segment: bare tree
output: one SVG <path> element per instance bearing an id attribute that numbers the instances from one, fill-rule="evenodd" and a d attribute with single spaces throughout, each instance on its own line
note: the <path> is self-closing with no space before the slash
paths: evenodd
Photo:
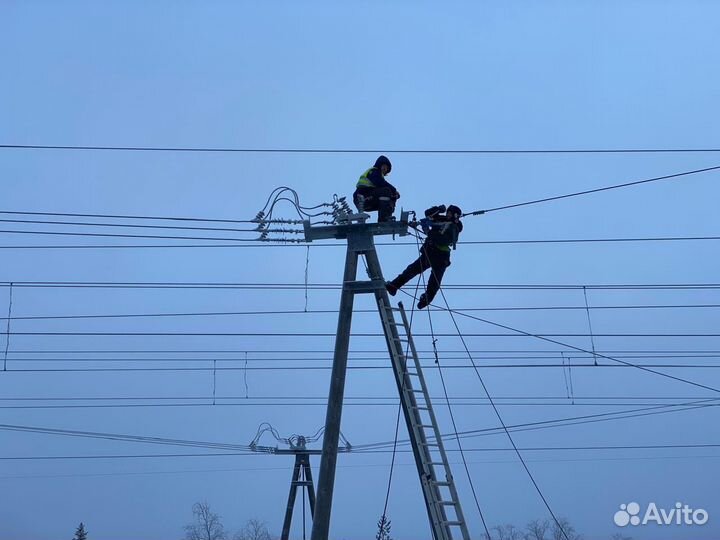
<path id="1" fill-rule="evenodd" d="M 520 529 L 511 524 L 506 524 L 502 526 L 496 526 L 492 528 L 494 538 L 497 540 L 523 540 L 523 535 Z"/>
<path id="2" fill-rule="evenodd" d="M 550 525 L 549 521 L 545 520 L 535 520 L 527 524 L 526 529 L 525 536 L 525 540 L 547 540 L 547 534 L 550 529 Z"/>
<path id="3" fill-rule="evenodd" d="M 582 540 L 582 536 L 578 534 L 570 523 L 568 519 L 560 517 L 557 521 L 552 523 L 552 540 Z"/>
<path id="4" fill-rule="evenodd" d="M 274 540 L 267 527 L 266 523 L 256 519 L 249 519 L 243 529 L 234 536 L 234 540 Z"/>
<path id="5" fill-rule="evenodd" d="M 185 540 L 226 540 L 227 536 L 218 514 L 212 512 L 207 502 L 198 502 L 193 505 L 192 509 L 195 520 L 195 522 L 184 527 L 185 533 Z"/>

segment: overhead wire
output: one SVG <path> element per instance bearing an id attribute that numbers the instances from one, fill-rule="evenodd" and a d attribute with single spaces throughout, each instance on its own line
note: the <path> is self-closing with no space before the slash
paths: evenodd
<path id="1" fill-rule="evenodd" d="M 492 212 L 510 209 L 553 201 L 617 189 L 648 183 L 677 178 L 718 170 L 720 169 L 720 165 L 671 174 L 633 181 L 597 188 L 561 195 L 542 198 L 524 202 L 517 203 L 466 213 L 462 217 L 486 214 Z"/>
<path id="2" fill-rule="evenodd" d="M 307 310 L 268 310 L 244 311 L 192 312 L 142 313 L 95 314 L 55 315 L 21 315 L 12 316 L 10 320 L 55 320 L 66 319 L 141 318 L 176 317 L 232 316 L 294 315 L 317 314 L 337 314 L 337 309 L 309 309 Z M 499 306 L 479 308 L 456 308 L 455 312 L 512 311 L 565 311 L 586 310 L 665 309 L 710 309 L 720 308 L 720 304 L 637 304 L 635 305 L 576 306 L 541 305 L 537 306 Z M 355 309 L 354 314 L 376 313 L 378 310 L 368 309 Z M 0 320 L 7 320 L 9 317 L 0 317 Z M 432 308 L 431 311 L 443 311 Z"/>
<path id="3" fill-rule="evenodd" d="M 473 357 L 468 348 L 462 333 L 454 318 L 442 288 L 440 288 L 440 292 L 450 314 L 453 324 L 462 343 L 475 370 L 474 370 L 480 382 L 484 392 L 487 396 L 488 400 L 496 415 L 515 453 L 522 465 L 535 489 L 559 530 L 566 540 L 570 540 L 565 529 L 557 517 L 527 464 L 504 421 L 501 414 L 486 385 L 484 380 L 476 366 Z"/>
<path id="4" fill-rule="evenodd" d="M 269 289 L 305 289 L 305 283 L 277 282 L 248 282 L 168 281 L 136 282 L 118 281 L 64 281 L 60 280 L 36 281 L 13 280 L 13 287 L 81 288 L 86 287 L 105 288 L 238 288 Z M 614 283 L 578 284 L 567 283 L 547 284 L 491 284 L 467 283 L 465 284 L 450 284 L 442 286 L 446 290 L 573 290 L 582 291 L 584 287 L 588 290 L 719 290 L 720 283 Z M 338 290 L 342 287 L 336 283 L 320 283 L 308 283 L 309 288 L 333 290 Z M 0 286 L 9 286 L 10 281 L 0 281 Z"/>
<path id="5" fill-rule="evenodd" d="M 0 149 L 64 150 L 83 151 L 127 151 L 150 152 L 224 153 L 277 153 L 300 154 L 344 154 L 381 153 L 402 154 L 457 154 L 462 155 L 481 154 L 616 154 L 669 153 L 713 153 L 720 152 L 720 148 L 707 147 L 685 148 L 581 148 L 559 149 L 546 148 L 474 149 L 404 149 L 400 148 L 390 149 L 328 148 L 270 147 L 211 147 L 189 146 L 164 146 L 112 145 L 51 145 L 29 144 L 0 144 Z"/>
<path id="6" fill-rule="evenodd" d="M 432 343 L 432 348 L 446 403 L 454 432 L 460 453 L 461 459 L 471 491 L 477 509 L 487 538 L 491 538 L 489 528 L 480 504 L 478 495 L 474 485 L 460 439 L 458 435 L 457 425 L 447 389 L 436 345 L 437 341 L 432 324 L 432 316 L 429 310 L 427 312 Z M 417 235 L 413 235 L 416 240 L 417 247 L 420 253 L 419 257 L 425 257 L 425 263 L 428 267 L 432 268 L 429 256 L 420 246 L 420 237 Z M 424 276 L 425 269 L 421 263 L 419 278 L 422 282 L 427 295 L 428 286 Z M 435 278 L 433 273 L 431 279 Z M 415 298 L 413 298 L 413 303 L 415 302 Z"/>
<path id="7" fill-rule="evenodd" d="M 540 335 L 528 332 L 465 313 L 458 313 L 458 315 L 480 321 L 490 325 L 512 331 L 527 337 L 532 337 L 588 354 L 593 354 L 592 352 L 582 348 L 553 339 L 547 334 Z M 596 352 L 595 356 L 616 362 L 658 375 L 662 377 L 712 391 L 720 393 L 720 389 L 694 381 L 659 371 L 623 360 L 621 359 Z M 638 337 L 638 335 L 623 334 L 623 337 Z M 613 337 L 608 334 L 594 334 L 597 336 L 606 336 Z M 448 311 L 451 312 L 449 306 L 446 301 Z M 658 336 L 642 336 L 645 337 L 660 337 Z M 672 337 L 670 335 L 661 337 Z"/>

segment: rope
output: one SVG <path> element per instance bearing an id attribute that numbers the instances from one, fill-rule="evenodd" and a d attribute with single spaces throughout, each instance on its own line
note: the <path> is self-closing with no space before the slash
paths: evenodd
<path id="1" fill-rule="evenodd" d="M 9 285 L 9 297 L 8 312 L 6 328 L 6 344 L 5 348 L 4 355 L 3 371 L 7 371 L 7 363 L 9 347 L 10 339 L 10 327 L 12 310 L 13 290 L 13 284 L 12 281 Z"/>
<path id="2" fill-rule="evenodd" d="M 383 526 L 387 519 L 387 511 L 395 463 L 397 451 L 399 429 L 402 406 L 401 401 L 398 406 L 395 428 L 390 468 L 386 493 L 381 519 L 378 525 L 379 529 L 378 533 L 378 537 L 381 535 Z M 418 279 L 415 289 L 410 314 L 409 327 L 409 331 L 411 330 L 415 311 L 415 302 L 421 281 Z M 409 350 L 409 339 L 405 351 L 406 366 L 407 364 L 407 354 Z M 403 378 L 401 390 L 401 395 L 404 390 L 405 384 L 405 378 Z"/>
<path id="3" fill-rule="evenodd" d="M 530 470 L 517 446 L 494 401 L 475 363 L 460 329 L 450 308 L 444 293 L 441 288 L 440 292 L 446 305 L 459 337 L 463 345 L 474 368 L 483 389 L 501 425 L 522 465 L 541 499 L 563 536 L 566 540 L 570 540 L 564 528 L 552 509 Z"/>
<path id="4" fill-rule="evenodd" d="M 590 314 L 589 305 L 587 295 L 587 290 L 585 286 L 583 286 L 583 291 L 585 303 L 587 317 L 589 328 L 594 365 L 597 366 L 598 364 L 597 360 L 596 351 L 592 326 Z"/>
<path id="5" fill-rule="evenodd" d="M 582 191 L 563 195 L 549 197 L 487 209 L 463 214 L 463 217 L 480 215 L 492 212 L 547 202 L 573 197 L 632 186 L 647 183 L 681 177 L 710 171 L 719 170 L 720 166 L 711 167 L 699 169 L 678 173 L 635 181 Z"/>
<path id="6" fill-rule="evenodd" d="M 308 286 L 309 264 L 310 247 L 308 244 L 306 253 L 305 270 L 305 289 L 304 298 L 305 300 L 304 311 L 307 312 L 308 304 Z"/>
<path id="7" fill-rule="evenodd" d="M 446 402 L 450 416 L 454 434 L 457 442 L 463 464 L 471 489 L 475 504 L 480 516 L 482 524 L 488 539 L 492 538 L 483 512 L 480 506 L 479 501 L 469 469 L 456 424 L 439 359 L 436 345 L 437 341 L 434 334 L 434 330 L 432 322 L 432 316 L 429 308 L 427 311 L 434 355 L 441 381 Z M 424 271 L 421 270 L 420 277 L 427 292 L 427 287 L 424 276 Z M 425 252 L 428 267 L 432 268 L 429 258 Z M 416 235 L 416 240 L 419 250 L 419 237 Z M 424 253 L 420 250 L 421 258 Z"/>

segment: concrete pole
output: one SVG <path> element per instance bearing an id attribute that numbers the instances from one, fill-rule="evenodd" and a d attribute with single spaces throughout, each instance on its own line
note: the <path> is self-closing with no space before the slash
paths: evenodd
<path id="1" fill-rule="evenodd" d="M 354 291 L 347 285 L 355 280 L 357 272 L 358 253 L 350 241 L 346 257 L 342 294 L 341 297 L 330 387 L 320 468 L 317 489 L 317 501 L 311 536 L 311 540 L 328 540 L 330 519 L 340 431 L 349 346 L 354 296 Z"/>

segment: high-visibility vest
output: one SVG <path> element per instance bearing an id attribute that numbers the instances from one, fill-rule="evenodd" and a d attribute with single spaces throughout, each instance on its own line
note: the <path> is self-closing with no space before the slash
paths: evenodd
<path id="1" fill-rule="evenodd" d="M 456 225 L 451 222 L 440 222 L 436 223 L 433 223 L 430 230 L 429 237 L 433 245 L 439 250 L 449 252 L 450 250 L 450 246 L 455 244 L 458 239 L 458 230 Z"/>
<path id="2" fill-rule="evenodd" d="M 364 187 L 368 187 L 372 188 L 376 186 L 372 182 L 367 176 L 376 168 L 371 167 L 362 174 L 359 179 L 356 185 L 356 188 Z"/>

